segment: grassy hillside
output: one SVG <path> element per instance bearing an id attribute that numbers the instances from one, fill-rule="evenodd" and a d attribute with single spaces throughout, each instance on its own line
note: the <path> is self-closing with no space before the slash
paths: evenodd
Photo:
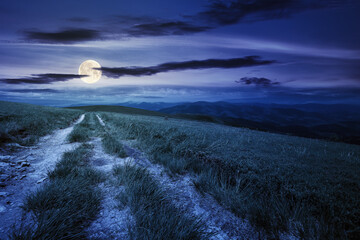
<path id="1" fill-rule="evenodd" d="M 0 101 L 0 146 L 6 143 L 18 143 L 21 145 L 31 145 L 37 142 L 38 138 L 47 134 L 56 129 L 67 127 L 72 122 L 80 116 L 81 111 L 75 110 L 56 108 L 32 105 L 28 104 Z"/>
<path id="2" fill-rule="evenodd" d="M 112 136 L 117 139 L 136 139 L 139 147 L 151 157 L 152 161 L 162 164 L 173 174 L 190 174 L 199 191 L 206 192 L 212 195 L 217 201 L 237 215 L 249 219 L 258 230 L 267 232 L 268 236 L 278 238 L 281 232 L 289 232 L 305 239 L 357 239 L 360 235 L 358 227 L 360 223 L 360 208 L 358 204 L 360 197 L 360 146 L 268 133 L 245 129 L 229 127 L 216 124 L 146 116 L 132 116 L 124 114 L 101 113 L 103 118 L 110 128 Z"/>
<path id="3" fill-rule="evenodd" d="M 224 207 L 236 215 L 248 219 L 261 235 L 265 233 L 269 239 L 279 239 L 282 234 L 291 234 L 303 239 L 360 239 L 360 146 L 263 132 L 211 123 L 174 118 L 156 112 L 116 106 L 98 106 L 80 107 L 75 110 L 54 108 L 12 103 L 0 102 L 2 142 L 34 143 L 39 137 L 57 128 L 65 127 L 82 113 L 79 109 L 90 112 L 97 111 L 107 126 L 102 127 L 94 113 L 87 114 L 83 123 L 76 126 L 67 139 L 71 142 L 87 142 L 95 136 L 100 137 L 106 152 L 122 157 L 127 156 L 123 144 L 130 144 L 144 152 L 152 162 L 163 165 L 169 175 L 175 178 L 184 176 L 189 177 L 199 192 L 209 194 Z M 153 234 L 157 236 L 169 236 L 174 233 L 170 227 L 158 227 L 165 224 L 168 219 L 179 229 L 185 226 L 187 236 L 201 235 L 202 228 L 196 220 L 190 222 L 178 211 L 169 211 L 174 207 L 167 201 L 157 204 L 161 199 L 168 198 L 166 191 L 149 180 L 152 176 L 144 170 L 119 167 L 114 173 L 126 190 L 126 202 L 137 215 L 138 236 Z M 70 175 L 73 185 L 77 181 L 71 174 L 77 174 L 76 169 L 87 166 L 87 160 L 80 158 L 78 166 L 63 168 L 60 161 L 55 172 L 61 168 L 64 176 Z M 62 192 L 56 185 L 55 177 L 47 187 Z M 36 201 L 28 203 L 27 208 L 34 212 L 37 208 Z M 76 227 L 84 226 L 80 220 Z M 133 196 L 140 201 L 133 203 Z M 76 192 L 69 197 L 77 196 Z M 264 234 L 258 237 L 263 239 Z"/>
<path id="4" fill-rule="evenodd" d="M 91 150 L 92 146 L 88 144 L 84 144 L 79 147 L 71 151 L 65 153 L 57 164 L 54 170 L 47 173 L 50 181 L 38 188 L 37 191 L 29 193 L 23 207 L 26 213 L 31 213 L 36 224 L 30 225 L 25 225 L 21 224 L 13 229 L 9 239 L 86 239 L 86 235 L 84 232 L 84 228 L 89 225 L 89 220 L 94 219 L 99 212 L 101 200 L 100 190 L 96 187 L 97 183 L 102 182 L 104 177 L 97 171 L 89 166 L 89 156 L 91 156 Z"/>
<path id="5" fill-rule="evenodd" d="M 330 140 L 333 141 L 345 142 L 360 145 L 360 130 L 358 122 L 360 117 L 356 110 L 358 106 L 343 105 L 325 106 L 319 106 L 315 104 L 305 105 L 260 105 L 232 104 L 224 102 L 208 103 L 210 102 L 197 102 L 184 104 L 160 110 L 159 112 L 129 107 L 119 106 L 110 106 L 102 105 L 75 107 L 70 108 L 88 111 L 97 111 L 121 113 L 134 115 L 159 116 L 170 118 L 193 120 L 206 122 L 210 122 L 237 127 L 243 127 L 257 130 L 277 133 L 288 134 L 296 136 Z"/>
<path id="6" fill-rule="evenodd" d="M 70 109 L 74 109 L 81 110 L 89 112 L 107 112 L 127 114 L 134 115 L 155 116 L 167 118 L 183 119 L 190 120 L 208 122 L 210 122 L 222 124 L 226 124 L 225 122 L 221 120 L 214 117 L 201 114 L 181 114 L 183 113 L 175 114 L 170 114 L 154 111 L 152 111 L 141 109 L 131 107 L 119 106 L 97 105 L 92 106 L 69 107 Z"/>
<path id="7" fill-rule="evenodd" d="M 141 109 L 129 107 L 120 106 L 100 105 L 94 105 L 92 106 L 91 106 L 70 107 L 70 109 L 76 109 L 85 111 L 90 112 L 94 112 L 98 111 L 109 112 L 119 113 L 130 114 L 138 115 L 155 116 L 169 116 L 169 114 L 160 113 L 155 111 L 152 111 Z"/>
<path id="8" fill-rule="evenodd" d="M 212 116 L 218 119 L 218 121 L 231 126 L 245 127 L 258 130 L 289 134 L 306 137 L 327 139 L 357 144 L 360 144 L 360 129 L 359 125 L 360 119 L 360 105 L 322 104 L 286 105 L 274 104 L 241 104 L 222 102 L 197 102 L 193 103 L 187 103 L 159 110 L 161 112 L 169 114 L 199 114 Z"/>

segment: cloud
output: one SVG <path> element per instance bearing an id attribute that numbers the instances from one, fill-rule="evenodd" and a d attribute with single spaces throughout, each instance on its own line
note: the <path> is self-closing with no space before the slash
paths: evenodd
<path id="1" fill-rule="evenodd" d="M 90 22 L 92 21 L 88 18 L 82 17 L 71 17 L 73 18 L 69 18 L 66 20 L 73 22 L 82 22 L 80 23 L 85 22 Z"/>
<path id="2" fill-rule="evenodd" d="M 80 78 L 85 76 L 87 75 L 67 74 L 60 74 L 48 73 L 46 74 L 34 74 L 29 77 L 17 78 L 10 78 L 0 79 L 0 82 L 4 82 L 8 84 L 47 84 L 55 82 L 60 82 L 67 81 L 73 79 Z"/>
<path id="3" fill-rule="evenodd" d="M 179 71 L 197 69 L 222 68 L 225 69 L 246 67 L 264 65 L 275 63 L 277 61 L 271 60 L 263 60 L 258 56 L 249 56 L 241 58 L 195 60 L 180 62 L 170 62 L 148 67 L 123 67 L 117 68 L 101 67 L 100 69 L 105 76 L 113 78 L 119 78 L 123 76 L 148 76 L 163 72 L 174 71 Z M 6 78 L 0 79 L 0 81 L 9 84 L 49 84 L 55 82 L 62 82 L 80 78 L 87 75 L 69 74 L 63 74 L 47 73 L 45 74 L 34 74 L 28 77 L 16 78 Z"/>
<path id="4" fill-rule="evenodd" d="M 165 97 L 157 96 L 140 96 L 141 98 L 148 99 L 162 99 Z"/>
<path id="5" fill-rule="evenodd" d="M 146 23 L 159 21 L 159 18 L 157 18 L 149 16 L 140 16 L 122 15 L 114 15 L 107 18 L 106 21 L 107 24 L 115 25 L 119 25 L 130 26 L 136 24 Z"/>
<path id="6" fill-rule="evenodd" d="M 163 19 L 146 16 L 129 16 L 123 15 L 113 16 L 105 20 L 100 20 L 101 28 L 98 24 L 94 29 L 76 28 L 70 28 L 56 32 L 34 31 L 24 31 L 25 37 L 28 40 L 47 43 L 57 43 L 70 44 L 78 42 L 94 40 L 121 39 L 125 37 L 136 37 L 192 34 L 207 31 L 221 26 L 235 24 L 241 22 L 250 22 L 289 17 L 296 13 L 312 9 L 335 7 L 351 1 L 352 0 L 250 0 L 213 0 L 203 11 L 193 15 L 188 16 L 184 16 L 180 19 Z M 74 24 L 90 23 L 92 19 L 81 17 L 74 17 L 66 19 Z"/>
<path id="7" fill-rule="evenodd" d="M 138 24 L 131 27 L 131 28 L 127 29 L 126 34 L 133 37 L 148 36 L 153 36 L 174 35 L 181 35 L 194 33 L 201 32 L 211 29 L 211 27 L 205 26 L 199 26 L 188 22 L 180 21 L 162 21 L 158 22 L 155 22 Z"/>
<path id="8" fill-rule="evenodd" d="M 113 33 L 118 34 L 118 37 L 132 37 L 153 36 L 176 35 L 181 35 L 202 32 L 212 28 L 208 26 L 202 26 L 195 22 L 176 19 L 165 19 L 146 16 L 138 16 L 120 15 L 116 15 L 118 16 L 113 16 L 106 20 L 106 25 L 112 27 L 108 31 Z"/>
<path id="9" fill-rule="evenodd" d="M 196 60 L 181 62 L 172 62 L 164 63 L 159 65 L 147 67 L 126 67 L 116 68 L 102 67 L 101 70 L 105 76 L 117 78 L 128 75 L 129 76 L 147 76 L 152 75 L 163 72 L 174 71 L 197 69 L 220 68 L 228 69 L 229 68 L 236 68 L 253 66 L 264 65 L 275 63 L 275 60 L 262 60 L 257 56 L 248 56 L 243 58 L 219 59 Z"/>
<path id="10" fill-rule="evenodd" d="M 34 41 L 49 43 L 68 43 L 66 44 L 84 41 L 95 40 L 100 38 L 100 32 L 95 30 L 78 28 L 79 29 L 67 29 L 60 31 L 56 32 L 52 32 L 30 31 L 26 31 L 24 32 L 26 39 Z"/>
<path id="11" fill-rule="evenodd" d="M 293 14 L 312 9 L 327 8 L 339 6 L 350 1 L 346 0 L 271 0 L 254 0 L 250 1 L 238 0 L 225 1 L 219 0 L 215 0 L 208 6 L 207 10 L 201 12 L 193 17 L 192 18 L 209 22 L 210 24 L 225 25 L 235 24 L 241 21 L 258 21 L 283 18 L 292 16 Z"/>
<path id="12" fill-rule="evenodd" d="M 12 89 L 0 90 L 2 91 L 18 93 L 57 93 L 61 92 L 61 91 L 53 89 L 45 88 L 47 89 Z"/>
<path id="13" fill-rule="evenodd" d="M 81 42 L 94 40 L 119 39 L 129 37 L 159 36 L 172 35 L 182 35 L 206 31 L 212 28 L 208 26 L 200 26 L 194 23 L 177 20 L 165 20 L 146 17 L 129 17 L 119 16 L 113 20 L 103 23 L 105 26 L 96 30 L 92 29 L 77 28 L 73 28 L 62 30 L 55 32 L 31 31 L 28 30 L 23 32 L 25 39 L 37 42 L 48 43 L 56 43 L 71 44 Z M 81 23 L 85 22 L 89 22 L 89 20 L 84 18 L 70 18 L 69 21 Z"/>
<path id="14" fill-rule="evenodd" d="M 236 83 L 240 83 L 248 85 L 265 86 L 270 86 L 277 85 L 281 84 L 279 82 L 275 82 L 271 80 L 266 78 L 250 77 L 244 77 L 240 79 L 235 81 Z"/>

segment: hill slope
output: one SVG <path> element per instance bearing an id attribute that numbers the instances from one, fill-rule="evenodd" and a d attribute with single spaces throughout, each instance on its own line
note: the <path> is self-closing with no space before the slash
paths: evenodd
<path id="1" fill-rule="evenodd" d="M 152 111 L 137 108 L 121 106 L 103 105 L 92 105 L 90 106 L 68 107 L 71 109 L 76 109 L 91 112 L 97 112 L 101 111 L 106 112 L 110 112 L 128 114 L 140 115 L 155 116 L 168 116 L 168 114 Z"/>
<path id="2" fill-rule="evenodd" d="M 169 108 L 161 109 L 160 112 L 171 114 L 200 114 L 212 116 L 229 125 L 280 133 L 287 133 L 299 136 L 317 138 L 322 138 L 353 143 L 360 144 L 360 115 L 359 106 L 353 105 L 332 105 L 310 104 L 297 105 L 259 104 L 233 104 L 225 102 L 217 102 L 213 103 L 207 102 L 196 102 L 179 105 Z"/>
<path id="3" fill-rule="evenodd" d="M 169 114 L 161 112 L 153 111 L 142 109 L 130 107 L 110 105 L 95 105 L 91 106 L 68 107 L 68 108 L 73 109 L 81 110 L 89 112 L 109 112 L 127 114 L 133 115 L 156 116 L 168 118 L 184 119 L 197 121 L 212 122 L 221 124 L 225 124 L 224 123 L 223 121 L 211 116 L 198 114 L 181 114 L 183 113 L 175 114 Z"/>
<path id="4" fill-rule="evenodd" d="M 91 174 L 91 168 L 105 160 L 103 151 L 96 161 L 87 161 L 102 147 L 110 154 L 121 156 L 122 161 L 128 161 L 126 154 L 132 157 L 134 166 L 115 169 L 106 167 L 109 172 L 103 176 L 111 176 L 110 171 L 118 175 L 120 181 L 114 181 L 118 185 L 111 191 L 121 206 L 126 205 L 133 209 L 133 214 L 137 214 L 135 230 L 143 231 L 144 237 L 150 231 L 157 236 L 164 236 L 165 232 L 174 236 L 181 236 L 183 227 L 201 234 L 203 225 L 196 225 L 186 219 L 190 210 L 200 208 L 192 202 L 195 192 L 199 203 L 207 199 L 217 203 L 222 209 L 238 219 L 246 219 L 258 234 L 251 235 L 263 239 L 288 239 L 290 235 L 305 239 L 359 239 L 360 209 L 358 202 L 360 195 L 360 146 L 264 132 L 242 128 L 238 128 L 212 123 L 145 115 L 154 113 L 141 111 L 142 114 L 130 114 L 118 113 L 125 110 L 134 113 L 133 109 L 97 106 L 88 108 L 83 122 L 77 125 L 69 136 L 68 141 L 84 142 L 89 155 L 82 152 L 69 153 L 64 155 L 71 158 L 57 165 L 59 169 L 49 175 L 51 184 L 45 184 L 42 191 L 35 192 L 32 204 L 34 211 L 39 209 L 48 217 L 49 211 L 42 204 L 49 205 L 54 209 L 52 218 L 58 219 L 58 207 L 68 206 L 73 210 L 76 218 L 83 216 L 97 210 L 90 204 L 91 208 L 84 208 L 80 215 L 72 204 L 83 204 L 87 201 L 79 201 L 78 190 L 72 191 L 70 195 L 68 189 L 80 188 L 94 194 L 97 187 L 92 188 L 88 183 L 81 185 L 77 183 L 89 177 L 99 182 L 102 178 Z M 2 114 L 1 129 L 20 125 L 23 132 L 40 131 L 44 124 L 51 129 L 62 127 L 75 116 L 79 116 L 83 111 L 1 102 L 0 110 Z M 239 224 L 221 224 L 221 227 L 233 233 L 235 237 L 245 237 L 237 232 Z M 67 175 L 71 175 L 71 187 L 65 188 L 56 181 L 65 180 Z M 176 230 L 169 225 L 164 226 L 172 217 Z M 72 199 L 57 203 L 58 196 Z M 47 218 L 56 228 L 62 225 Z M 120 197 L 118 190 L 125 188 L 125 192 Z M 79 157 L 79 163 L 74 162 L 73 157 Z M 112 164 L 119 163 L 110 156 Z M 1 166 L 7 165 L 12 168 L 9 163 L 2 162 Z M 192 194 L 183 194 L 191 188 Z M 5 205 L 6 200 L 2 198 L 0 203 Z M 173 183 L 181 183 L 182 189 Z M 63 217 L 69 219 L 66 211 Z M 182 237 L 173 237 L 168 239 L 179 239 Z M 54 179 L 54 174 L 58 176 L 58 180 Z M 227 222 L 233 222 L 230 216 Z M 75 221 L 63 221 L 70 224 Z M 69 231 L 75 230 L 69 225 Z M 159 172 L 160 165 L 164 170 Z M 108 112 L 98 110 L 108 109 Z M 33 148 L 28 148 L 30 154 Z M 50 147 L 59 147 L 55 144 Z M 20 159 L 15 156 L 11 159 Z M 178 198 L 182 194 L 183 198 Z"/>
<path id="5" fill-rule="evenodd" d="M 101 117 L 104 121 L 115 139 L 136 139 L 136 144 L 153 162 L 164 166 L 176 178 L 185 176 L 191 180 L 199 191 L 208 193 L 223 206 L 231 211 L 237 216 L 246 218 L 260 231 L 265 231 L 270 238 L 279 239 L 279 232 L 294 231 L 295 236 L 306 239 L 340 239 L 344 238 L 355 239 L 360 233 L 352 226 L 358 226 L 360 222 L 358 215 L 360 211 L 356 200 L 360 195 L 360 150 L 359 146 L 270 133 L 203 122 L 157 117 L 108 113 L 101 113 Z"/>
<path id="6" fill-rule="evenodd" d="M 68 126 L 73 121 L 79 117 L 81 113 L 81 111 L 67 109 L 39 106 L 28 104 L 0 101 L 0 152 L 2 144 L 11 143 L 17 143 L 23 145 L 34 145 L 40 137 L 45 135 L 58 128 L 63 128 Z"/>

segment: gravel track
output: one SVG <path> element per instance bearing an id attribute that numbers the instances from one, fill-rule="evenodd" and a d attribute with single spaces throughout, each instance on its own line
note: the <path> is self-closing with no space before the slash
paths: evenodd
<path id="1" fill-rule="evenodd" d="M 72 131 L 75 125 L 83 121 L 84 117 L 84 113 L 77 121 L 68 128 L 56 130 L 51 134 L 41 138 L 36 146 L 29 148 L 24 148 L 24 150 L 17 152 L 10 156 L 9 163 L 12 167 L 17 169 L 17 173 L 21 173 L 21 175 L 15 177 L 8 181 L 2 190 L 1 189 L 2 194 L 0 198 L 0 239 L 6 239 L 8 231 L 11 231 L 13 225 L 18 226 L 20 222 L 23 224 L 29 223 L 32 219 L 28 219 L 21 207 L 24 201 L 29 194 L 37 189 L 43 182 L 47 181 L 47 173 L 52 170 L 65 152 L 72 150 L 80 145 L 80 143 L 67 143 L 67 137 Z"/>

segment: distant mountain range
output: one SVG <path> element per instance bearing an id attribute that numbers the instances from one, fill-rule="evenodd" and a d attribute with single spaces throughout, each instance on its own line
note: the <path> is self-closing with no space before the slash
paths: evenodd
<path id="1" fill-rule="evenodd" d="M 114 105 L 118 105 L 128 107 L 138 108 L 146 110 L 157 111 L 161 109 L 167 108 L 175 106 L 182 104 L 184 104 L 184 102 L 171 103 L 163 102 L 125 102 L 116 104 Z"/>
<path id="2" fill-rule="evenodd" d="M 211 122 L 239 127 L 244 127 L 264 131 L 295 135 L 304 137 L 321 138 L 357 144 L 360 144 L 360 105 L 332 104 L 271 104 L 215 102 L 206 102 L 202 101 L 191 103 L 141 102 L 127 102 L 104 106 L 96 106 L 74 107 L 85 110 L 98 111 L 120 112 L 130 114 L 158 116 Z"/>
<path id="3" fill-rule="evenodd" d="M 164 108 L 167 108 L 182 104 L 185 102 L 168 103 L 166 102 L 134 102 L 130 101 L 128 102 L 116 103 L 112 104 L 100 105 L 103 106 L 120 106 L 129 107 L 147 110 L 153 111 L 157 111 Z M 73 108 L 71 107 L 77 108 L 75 107 L 90 106 L 87 104 L 72 104 L 65 107 Z"/>
<path id="4" fill-rule="evenodd" d="M 158 111 L 169 114 L 182 114 L 211 116 L 228 125 L 244 127 L 266 131 L 283 133 L 307 137 L 324 138 L 352 143 L 360 144 L 360 105 L 354 105 L 334 104 L 330 105 L 324 104 L 298 104 L 294 105 L 272 104 L 251 104 L 239 103 L 217 102 L 197 102 L 193 103 L 186 103 L 161 109 Z"/>

